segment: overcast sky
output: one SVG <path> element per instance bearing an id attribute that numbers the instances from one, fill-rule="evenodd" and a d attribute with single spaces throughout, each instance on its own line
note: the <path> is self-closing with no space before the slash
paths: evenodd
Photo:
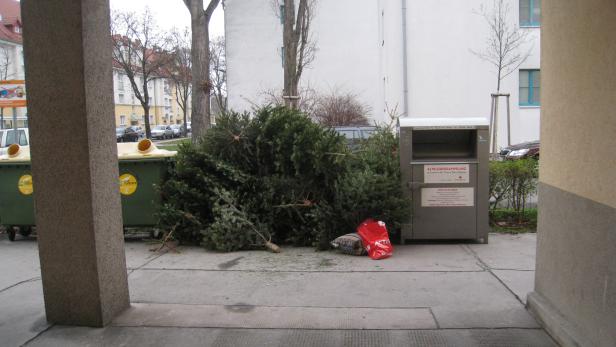
<path id="1" fill-rule="evenodd" d="M 190 26 L 190 15 L 183 1 L 184 0 L 110 0 L 110 7 L 117 10 L 141 12 L 148 6 L 149 6 L 159 26 L 164 29 L 168 30 L 175 26 L 180 29 Z M 222 9 L 222 5 L 219 5 L 212 18 L 210 25 L 210 38 L 224 35 L 224 13 Z M 209 2 L 206 0 L 205 3 Z"/>

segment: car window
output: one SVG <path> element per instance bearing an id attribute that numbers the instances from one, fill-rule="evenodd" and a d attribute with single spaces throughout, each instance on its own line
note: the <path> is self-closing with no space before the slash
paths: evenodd
<path id="1" fill-rule="evenodd" d="M 374 134 L 375 130 L 364 130 L 360 131 L 362 132 L 362 138 L 365 139 L 369 138 L 370 137 Z"/>
<path id="2" fill-rule="evenodd" d="M 28 140 L 26 134 L 24 130 L 19 130 L 19 137 L 18 142 L 20 146 L 24 146 L 28 145 Z"/>
<path id="3" fill-rule="evenodd" d="M 348 139 L 353 139 L 357 137 L 356 132 L 358 131 L 352 130 L 338 130 L 339 133 L 344 136 Z"/>
<path id="4" fill-rule="evenodd" d="M 15 131 L 16 130 L 9 130 L 7 131 L 6 140 L 6 146 L 8 146 L 17 142 L 16 140 Z"/>

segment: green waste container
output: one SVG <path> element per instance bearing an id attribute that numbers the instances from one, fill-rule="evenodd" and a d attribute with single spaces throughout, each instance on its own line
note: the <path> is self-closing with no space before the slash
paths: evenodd
<path id="1" fill-rule="evenodd" d="M 163 181 L 170 163 L 169 162 L 176 155 L 175 151 L 159 150 L 148 140 L 143 140 L 137 144 L 131 143 L 118 143 L 118 148 L 120 183 L 120 190 L 122 201 L 123 222 L 125 227 L 152 226 L 157 223 L 155 215 L 160 204 L 161 198 L 156 186 L 160 185 Z"/>
<path id="2" fill-rule="evenodd" d="M 33 191 L 29 149 L 14 145 L 10 146 L 6 155 L 0 156 L 0 224 L 6 226 L 11 241 L 14 240 L 16 229 L 25 236 L 29 235 L 34 224 L 34 214 Z"/>
<path id="3" fill-rule="evenodd" d="M 177 152 L 157 149 L 149 140 L 143 140 L 138 143 L 118 143 L 119 172 L 119 185 L 121 196 L 123 221 L 124 227 L 137 227 L 154 226 L 156 222 L 155 215 L 160 203 L 161 198 L 156 186 L 163 182 L 167 169 Z M 0 224 L 8 228 L 10 240 L 14 239 L 16 229 L 23 235 L 28 235 L 35 224 L 34 220 L 33 185 L 29 150 L 29 146 L 17 147 L 10 148 L 6 155 L 0 156 Z"/>

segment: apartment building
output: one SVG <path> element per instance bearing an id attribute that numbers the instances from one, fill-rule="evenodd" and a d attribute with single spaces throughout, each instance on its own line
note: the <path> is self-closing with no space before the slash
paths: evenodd
<path id="1" fill-rule="evenodd" d="M 0 80 L 24 80 L 24 68 L 22 38 L 22 26 L 20 10 L 20 2 L 13 0 L 0 0 Z M 13 128 L 13 108 L 0 108 L 0 124 L 2 128 Z M 17 127 L 22 127 L 27 126 L 27 108 L 16 108 L 16 123 Z"/>
<path id="2" fill-rule="evenodd" d="M 175 88 L 172 80 L 164 77 L 160 77 L 154 79 L 148 83 L 148 87 L 150 110 L 150 125 L 160 125 L 183 124 L 183 113 L 177 101 Z M 140 101 L 136 98 L 129 80 L 124 71 L 119 68 L 114 68 L 113 76 L 114 84 L 115 120 L 117 127 L 125 127 L 135 125 L 144 126 L 145 122 L 145 113 Z M 140 76 L 137 76 L 137 84 L 142 85 L 143 83 Z M 190 108 L 188 114 L 190 117 Z"/>
<path id="3" fill-rule="evenodd" d="M 317 9 L 313 24 L 313 35 L 317 49 L 315 59 L 302 78 L 301 85 L 325 93 L 336 91 L 354 94 L 372 110 L 369 116 L 376 123 L 386 122 L 391 114 L 407 117 L 490 117 L 492 93 L 496 91 L 497 74 L 494 67 L 473 53 L 484 50 L 490 33 L 488 25 L 480 13 L 482 9 L 489 11 L 494 5 L 494 0 L 317 0 Z M 268 91 L 281 91 L 283 83 L 282 42 L 282 24 L 277 9 L 270 0 L 227 0 L 225 9 L 227 66 L 227 83 L 229 108 L 239 111 L 248 110 L 267 101 Z M 509 9 L 506 24 L 523 32 L 526 37 L 525 42 L 519 49 L 520 54 L 530 53 L 527 59 L 512 73 L 501 81 L 501 93 L 510 93 L 511 143 L 517 143 L 539 139 L 540 93 L 541 86 L 540 69 L 540 0 L 503 0 Z M 507 146 L 506 106 L 504 97 L 500 102 L 498 147 Z"/>

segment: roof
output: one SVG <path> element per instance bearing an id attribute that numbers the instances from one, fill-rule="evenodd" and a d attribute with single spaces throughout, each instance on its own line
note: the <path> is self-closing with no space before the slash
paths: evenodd
<path id="1" fill-rule="evenodd" d="M 489 122 L 487 118 L 479 117 L 407 117 L 399 118 L 399 126 L 402 127 L 436 128 L 468 128 L 485 127 L 489 126 Z"/>
<path id="2" fill-rule="evenodd" d="M 0 0 L 0 17 L 1 15 L 0 24 L 0 40 L 2 40 L 20 44 L 22 43 L 22 35 L 14 31 L 15 27 L 22 27 L 21 19 L 20 6 L 20 2 L 15 0 Z"/>

